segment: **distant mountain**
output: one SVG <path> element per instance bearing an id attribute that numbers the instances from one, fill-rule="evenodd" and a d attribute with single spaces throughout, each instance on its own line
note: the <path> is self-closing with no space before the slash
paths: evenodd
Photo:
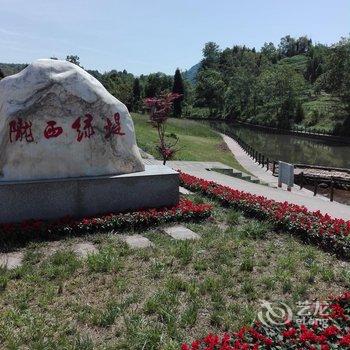
<path id="1" fill-rule="evenodd" d="M 0 63 L 0 69 L 4 74 L 6 76 L 18 73 L 19 72 L 28 66 L 26 65 L 28 64 L 24 64 L 6 63 Z"/>
<path id="2" fill-rule="evenodd" d="M 201 66 L 201 62 L 198 63 L 190 68 L 190 69 L 185 71 L 183 74 L 184 79 L 192 83 L 195 83 L 198 71 L 199 70 Z"/>

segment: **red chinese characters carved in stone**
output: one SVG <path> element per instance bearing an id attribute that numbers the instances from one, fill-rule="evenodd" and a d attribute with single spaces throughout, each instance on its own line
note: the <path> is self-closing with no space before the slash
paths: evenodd
<path id="1" fill-rule="evenodd" d="M 49 121 L 48 120 L 46 129 L 44 131 L 44 135 L 46 139 L 55 138 L 62 134 L 63 130 L 62 127 L 56 126 L 56 122 L 54 121 Z"/>
<path id="2" fill-rule="evenodd" d="M 34 138 L 33 136 L 31 126 L 32 128 L 32 122 L 23 120 L 22 118 L 17 118 L 19 119 L 13 120 L 9 123 L 9 134 L 10 142 L 13 143 L 13 142 L 25 140 L 27 142 L 34 142 Z"/>
<path id="3" fill-rule="evenodd" d="M 84 138 L 89 138 L 93 135 L 95 134 L 94 128 L 93 128 L 92 124 L 93 116 L 90 114 L 86 114 L 84 119 L 83 121 L 84 125 L 82 128 L 81 121 L 82 117 L 77 118 L 73 124 L 72 123 L 72 128 L 76 130 L 78 134 L 77 137 L 77 141 L 79 142 Z"/>
<path id="4" fill-rule="evenodd" d="M 106 118 L 106 123 L 105 127 L 104 127 L 106 131 L 105 136 L 106 139 L 110 138 L 113 134 L 116 135 L 124 135 L 126 134 L 121 131 L 120 115 L 119 113 L 115 113 L 114 116 L 114 121 L 112 121 L 108 118 Z"/>

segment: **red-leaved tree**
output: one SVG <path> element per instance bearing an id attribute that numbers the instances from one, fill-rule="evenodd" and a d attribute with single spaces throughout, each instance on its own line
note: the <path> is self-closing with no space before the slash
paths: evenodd
<path id="1" fill-rule="evenodd" d="M 163 160 L 163 165 L 165 165 L 167 160 L 171 159 L 178 150 L 176 146 L 179 140 L 175 134 L 166 135 L 166 122 L 169 116 L 172 109 L 173 103 L 176 99 L 180 98 L 182 96 L 179 94 L 173 93 L 165 94 L 158 98 L 147 98 L 144 102 L 149 111 L 150 121 L 153 127 L 157 129 L 159 141 L 157 149 L 161 156 Z"/>

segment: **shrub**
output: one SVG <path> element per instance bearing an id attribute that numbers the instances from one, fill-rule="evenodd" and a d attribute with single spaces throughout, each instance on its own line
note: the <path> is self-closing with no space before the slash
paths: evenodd
<path id="1" fill-rule="evenodd" d="M 99 232 L 107 232 L 117 229 L 138 229 L 160 224 L 166 222 L 204 219 L 211 215 L 212 206 L 208 204 L 196 204 L 187 199 L 181 198 L 178 204 L 172 207 L 166 207 L 154 209 L 148 209 L 124 213 L 111 213 L 98 216 L 84 218 L 78 220 L 68 217 L 55 221 L 51 221 L 31 220 L 15 224 L 0 224 L 0 240 L 15 240 L 34 239 L 60 237 L 68 235 L 78 235 Z"/>
<path id="2" fill-rule="evenodd" d="M 232 207 L 243 211 L 245 215 L 268 221 L 272 225 L 277 229 L 281 229 L 297 235 L 305 242 L 312 242 L 318 245 L 324 249 L 332 251 L 338 255 L 346 258 L 350 258 L 350 221 L 346 221 L 342 219 L 333 219 L 327 214 L 323 214 L 319 211 L 311 212 L 304 207 L 286 202 L 279 202 L 224 186 L 183 173 L 181 173 L 180 178 L 183 186 L 193 191 L 198 191 L 205 195 L 220 201 L 221 205 Z M 247 232 L 260 237 L 266 233 L 266 229 L 262 228 L 257 231 L 255 229 Z"/>

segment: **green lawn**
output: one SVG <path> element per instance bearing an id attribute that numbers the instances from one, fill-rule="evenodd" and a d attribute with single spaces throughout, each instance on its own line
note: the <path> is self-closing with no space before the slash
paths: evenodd
<path id="1" fill-rule="evenodd" d="M 221 162 L 241 171 L 246 171 L 236 160 L 220 136 L 207 125 L 194 121 L 182 119 L 169 119 L 167 123 L 167 132 L 176 134 L 180 138 L 179 145 L 180 150 L 173 159 L 178 160 L 205 161 L 216 161 Z M 139 147 L 158 158 L 159 157 L 155 147 L 157 140 L 157 131 L 149 124 L 147 115 L 131 114 L 135 125 L 137 142 Z"/>
<path id="2" fill-rule="evenodd" d="M 131 250 L 118 239 L 118 232 L 107 234 L 96 234 L 78 238 L 67 238 L 62 241 L 55 253 L 50 242 L 34 243 L 23 249 L 26 261 L 22 267 L 10 272 L 0 269 L 0 348 L 8 349 L 89 350 L 93 349 L 154 350 L 178 350 L 182 341 L 190 341 L 212 332 L 233 331 L 244 325 L 250 324 L 257 314 L 261 299 L 287 302 L 296 309 L 298 302 L 317 299 L 322 300 L 332 293 L 337 294 L 350 287 L 349 263 L 343 262 L 313 246 L 304 245 L 288 234 L 272 232 L 266 223 L 244 218 L 239 212 L 216 206 L 213 220 L 186 225 L 201 236 L 200 240 L 194 242 L 173 240 L 162 232 L 160 227 L 139 232 L 155 243 L 153 248 Z M 93 242 L 99 251 L 85 259 L 78 258 L 71 249 L 72 242 L 87 241 Z M 191 196 L 195 201 L 203 201 L 203 197 Z"/>

